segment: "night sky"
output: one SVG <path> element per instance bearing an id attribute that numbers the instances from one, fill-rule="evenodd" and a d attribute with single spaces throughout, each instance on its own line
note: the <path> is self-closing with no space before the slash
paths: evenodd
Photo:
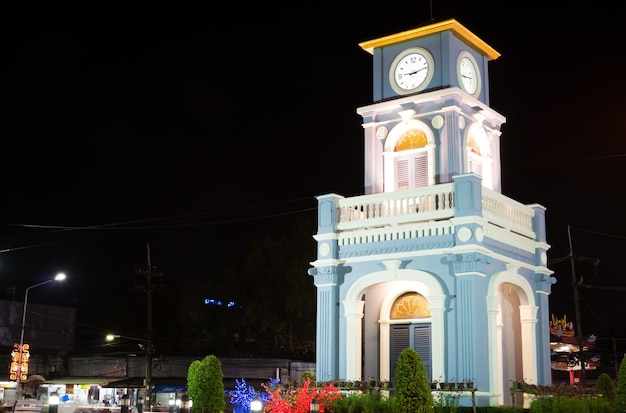
<path id="1" fill-rule="evenodd" d="M 283 7 L 265 3 L 224 5 L 217 11 L 180 6 L 67 11 L 56 9 L 32 15 L 24 12 L 7 13 L 13 29 L 2 40 L 1 78 L 2 198 L 0 213 L 0 291 L 15 285 L 19 301 L 25 288 L 63 270 L 69 275 L 63 286 L 49 285 L 33 291 L 30 299 L 77 307 L 80 322 L 105 328 L 108 322 L 94 313 L 137 279 L 136 269 L 147 264 L 146 244 L 150 243 L 152 264 L 173 280 L 206 280 L 219 272 L 226 261 L 241 257 L 250 241 L 280 228 L 279 217 L 315 215 L 316 195 L 333 193 L 350 196 L 363 194 L 363 134 L 356 108 L 371 104 L 372 58 L 358 43 L 420 26 L 430 21 L 454 18 L 502 54 L 490 64 L 491 106 L 507 118 L 501 140 L 503 194 L 524 203 L 546 206 L 550 261 L 557 280 L 551 300 L 554 313 L 573 315 L 568 229 L 575 255 L 583 258 L 576 272 L 585 284 L 611 288 L 581 289 L 584 332 L 626 338 L 622 320 L 626 313 L 618 304 L 625 298 L 626 197 L 622 182 L 626 169 L 625 83 L 624 24 L 605 1 L 590 2 L 582 9 L 565 2 L 560 10 L 530 3 L 479 2 L 437 1 L 377 5 L 316 3 Z"/>

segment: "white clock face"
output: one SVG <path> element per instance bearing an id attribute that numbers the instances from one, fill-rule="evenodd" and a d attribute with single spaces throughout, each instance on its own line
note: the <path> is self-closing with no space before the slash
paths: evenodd
<path id="1" fill-rule="evenodd" d="M 434 66 L 434 62 L 432 56 L 425 49 L 419 48 L 410 48 L 400 53 L 394 60 L 390 69 L 390 83 L 392 87 L 397 93 L 404 94 L 416 92 L 425 88 L 429 83 L 432 78 Z"/>
<path id="2" fill-rule="evenodd" d="M 468 52 L 463 52 L 459 57 L 457 68 L 458 75 L 461 88 L 471 95 L 477 95 L 480 90 L 480 78 L 477 64 Z"/>
<path id="3" fill-rule="evenodd" d="M 396 66 L 394 72 L 394 77 L 396 82 L 399 87 L 405 90 L 409 90 L 416 89 L 424 83 L 429 71 L 429 65 L 427 59 L 422 55 L 418 53 L 412 53 L 404 56 Z"/>

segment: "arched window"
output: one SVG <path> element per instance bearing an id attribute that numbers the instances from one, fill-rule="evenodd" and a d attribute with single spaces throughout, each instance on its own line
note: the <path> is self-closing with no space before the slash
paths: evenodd
<path id="1" fill-rule="evenodd" d="M 491 170 L 492 161 L 490 147 L 489 136 L 487 132 L 480 121 L 478 121 L 471 124 L 468 129 L 467 136 L 466 152 L 467 162 L 467 172 L 471 172 L 482 177 L 482 181 L 483 185 L 491 189 L 493 186 Z"/>
<path id="2" fill-rule="evenodd" d="M 433 164 L 434 149 L 432 132 L 426 124 L 414 119 L 399 123 L 390 132 L 385 145 L 385 192 L 422 187 L 434 184 L 434 175 Z"/>
<path id="3" fill-rule="evenodd" d="M 398 140 L 395 146 L 394 150 L 395 152 L 412 149 L 425 147 L 428 143 L 428 139 L 424 131 L 419 129 L 410 129 L 402 134 Z"/>
<path id="4" fill-rule="evenodd" d="M 408 292 L 397 298 L 392 307 L 390 317 L 392 319 L 410 319 L 431 317 L 429 301 L 423 296 L 415 292 Z"/>
<path id="5" fill-rule="evenodd" d="M 408 151 L 403 154 L 396 154 L 395 163 L 396 189 L 405 189 L 419 187 L 428 185 L 428 155 L 424 149 L 428 142 L 426 135 L 422 130 L 416 129 L 412 129 L 405 132 L 398 141 L 394 149 L 394 152 Z"/>

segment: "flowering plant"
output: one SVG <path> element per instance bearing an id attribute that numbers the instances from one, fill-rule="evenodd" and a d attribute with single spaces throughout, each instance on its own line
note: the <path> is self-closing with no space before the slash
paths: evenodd
<path id="1" fill-rule="evenodd" d="M 262 384 L 269 396 L 264 408 L 264 413 L 309 413 L 311 402 L 314 399 L 319 402 L 319 412 L 324 413 L 327 403 L 332 400 L 342 398 L 340 390 L 332 384 L 327 384 L 323 387 L 311 386 L 311 381 L 308 377 L 300 387 L 286 386 L 276 386 L 272 389 L 264 383 Z"/>
<path id="2" fill-rule="evenodd" d="M 243 377 L 241 381 L 235 380 L 236 385 L 235 390 L 227 392 L 230 397 L 230 403 L 241 408 L 241 410 L 245 412 L 250 411 L 250 406 L 252 399 L 259 398 L 265 403 L 269 399 L 269 395 L 265 393 L 260 394 L 256 392 L 253 386 L 246 384 L 245 380 Z M 270 379 L 270 387 L 273 388 L 277 385 L 280 379 Z"/>

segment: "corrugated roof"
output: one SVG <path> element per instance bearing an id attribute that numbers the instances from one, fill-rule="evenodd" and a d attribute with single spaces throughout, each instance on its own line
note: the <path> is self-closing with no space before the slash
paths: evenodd
<path id="1" fill-rule="evenodd" d="M 101 386 L 107 388 L 144 388 L 144 377 L 134 377 L 132 378 L 128 378 L 112 380 Z M 159 386 L 168 386 L 177 387 L 186 386 L 187 382 L 186 378 L 174 377 L 167 378 L 163 377 L 157 378 L 151 378 L 151 385 L 156 387 Z"/>
<path id="2" fill-rule="evenodd" d="M 105 384 L 113 380 L 113 378 L 99 377 L 63 377 L 65 378 L 51 379 L 46 379 L 44 384 L 80 384 L 78 385 L 87 384 L 95 384 L 100 385 Z"/>

